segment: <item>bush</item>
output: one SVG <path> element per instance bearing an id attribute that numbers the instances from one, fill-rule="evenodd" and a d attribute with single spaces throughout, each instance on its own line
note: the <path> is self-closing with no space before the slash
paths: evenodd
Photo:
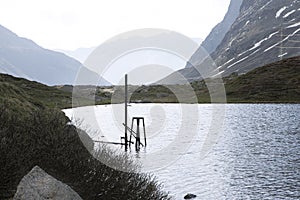
<path id="1" fill-rule="evenodd" d="M 39 166 L 49 174 L 73 188 L 83 199 L 168 199 L 168 195 L 161 191 L 160 185 L 154 180 L 152 176 L 146 174 L 136 173 L 137 166 L 124 154 L 117 154 L 103 145 L 94 155 L 116 162 L 130 172 L 127 173 L 110 168 L 103 164 L 98 160 L 94 158 L 84 146 L 81 141 L 76 127 L 72 125 L 68 125 L 68 120 L 61 111 L 52 109 L 35 109 L 30 112 L 23 115 L 19 113 L 12 112 L 14 109 L 14 103 L 7 105 L 4 104 L 0 105 L 0 173 L 0 199 L 12 197 L 15 192 L 19 182 L 35 165 Z"/>

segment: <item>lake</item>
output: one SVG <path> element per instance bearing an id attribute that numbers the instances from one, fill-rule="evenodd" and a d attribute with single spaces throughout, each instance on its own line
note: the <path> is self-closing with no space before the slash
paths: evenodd
<path id="1" fill-rule="evenodd" d="M 196 194 L 198 199 L 300 199 L 300 104 L 221 104 L 217 105 L 209 104 L 132 104 L 128 107 L 129 117 L 128 122 L 131 126 L 131 117 L 140 116 L 145 118 L 147 141 L 147 148 L 141 147 L 140 151 L 136 152 L 133 145 L 128 152 L 143 165 L 142 171 L 154 174 L 159 182 L 164 185 L 164 190 L 168 191 L 174 199 L 183 199 L 184 195 L 188 193 Z M 80 127 L 87 130 L 94 140 L 120 142 L 120 138 L 124 133 L 124 126 L 123 105 L 94 106 L 64 110 L 66 114 Z M 113 148 L 120 149 L 120 145 L 108 145 Z"/>

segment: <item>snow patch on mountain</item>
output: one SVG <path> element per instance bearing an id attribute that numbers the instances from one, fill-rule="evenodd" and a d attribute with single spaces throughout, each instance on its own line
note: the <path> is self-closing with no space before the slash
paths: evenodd
<path id="1" fill-rule="evenodd" d="M 272 1 L 273 0 L 271 0 L 268 2 L 263 6 L 259 9 L 259 11 L 262 10 L 269 5 Z"/>
<path id="2" fill-rule="evenodd" d="M 218 73 L 212 76 L 212 77 L 216 77 L 216 76 L 220 75 L 226 71 L 224 70 L 222 71 L 221 71 Z"/>
<path id="3" fill-rule="evenodd" d="M 236 58 L 233 58 L 224 63 L 224 65 L 228 64 L 229 63 L 235 59 Z"/>
<path id="4" fill-rule="evenodd" d="M 264 50 L 264 52 L 266 52 L 272 49 L 280 44 L 281 44 L 285 41 L 289 39 L 289 38 L 293 36 L 300 31 L 300 28 L 298 29 L 291 34 L 286 37 L 282 40 L 278 42 L 270 47 Z"/>
<path id="5" fill-rule="evenodd" d="M 280 58 L 288 54 L 287 52 L 285 53 L 284 53 L 280 55 L 278 55 L 278 58 Z"/>
<path id="6" fill-rule="evenodd" d="M 297 11 L 295 10 L 293 10 L 289 12 L 284 15 L 283 18 L 286 18 L 295 12 Z"/>
<path id="7" fill-rule="evenodd" d="M 296 27 L 300 25 L 300 22 L 296 23 L 285 28 L 292 28 Z"/>
<path id="8" fill-rule="evenodd" d="M 280 17 L 283 12 L 283 11 L 287 9 L 287 6 L 285 6 L 283 7 L 276 12 L 276 18 Z"/>
<path id="9" fill-rule="evenodd" d="M 270 39 L 275 35 L 280 32 L 278 31 L 271 33 L 269 36 L 263 39 L 258 42 L 255 43 L 254 46 L 253 46 L 249 49 L 239 54 L 238 53 L 238 57 L 239 57 L 249 52 L 250 51 L 254 50 L 255 49 L 256 49 L 261 46 L 262 43 Z M 250 54 L 253 55 L 253 54 L 254 53 Z"/>
<path id="10" fill-rule="evenodd" d="M 233 58 L 229 60 L 222 65 L 215 69 L 214 71 L 218 70 L 228 64 L 234 60 L 236 59 L 234 58 Z"/>
<path id="11" fill-rule="evenodd" d="M 249 56 L 247 56 L 243 58 L 232 64 L 227 67 L 227 69 L 228 69 L 237 64 L 247 59 Z"/>
<path id="12" fill-rule="evenodd" d="M 256 50 L 249 55 L 249 57 L 253 55 L 262 49 L 260 48 Z"/>

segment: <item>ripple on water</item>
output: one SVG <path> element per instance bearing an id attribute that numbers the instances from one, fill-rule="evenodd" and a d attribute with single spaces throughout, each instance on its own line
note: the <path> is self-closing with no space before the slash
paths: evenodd
<path id="1" fill-rule="evenodd" d="M 191 145 L 187 151 L 181 152 L 181 156 L 176 162 L 165 168 L 152 172 L 157 176 L 158 180 L 164 184 L 164 188 L 176 199 L 182 199 L 186 193 L 192 193 L 197 195 L 197 199 L 300 199 L 300 105 L 268 104 L 227 104 L 223 131 L 219 136 L 218 141 L 208 155 L 203 160 L 199 155 L 200 150 L 211 123 L 211 105 L 198 105 L 199 111 L 199 116 L 190 116 L 191 119 L 199 119 L 198 123 L 195 123 L 186 129 L 197 129 L 198 134 L 192 145 L 183 142 L 177 146 L 184 145 Z M 144 156 L 153 152 L 166 148 L 167 144 L 172 143 L 180 127 L 181 118 L 178 105 L 174 104 L 148 104 L 144 105 L 131 105 L 129 113 L 145 116 L 146 124 L 152 124 L 147 127 L 147 133 L 154 135 L 148 141 L 147 151 L 141 151 L 137 159 L 142 161 Z M 108 106 L 98 106 L 94 109 L 99 116 L 102 132 L 111 132 L 113 123 L 101 123 L 101 115 L 106 121 L 112 115 Z M 165 113 L 159 112 L 156 117 L 155 112 L 149 113 L 152 106 L 156 107 L 161 106 Z M 118 129 L 117 140 L 122 131 Z M 156 130 L 161 126 L 163 133 Z"/>

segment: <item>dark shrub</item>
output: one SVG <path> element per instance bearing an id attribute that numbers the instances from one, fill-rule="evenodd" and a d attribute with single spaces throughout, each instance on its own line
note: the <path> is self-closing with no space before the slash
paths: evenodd
<path id="1" fill-rule="evenodd" d="M 135 173 L 136 166 L 126 157 L 121 155 L 117 155 L 105 147 L 101 148 L 96 154 L 99 156 L 108 156 L 128 168 L 133 167 L 130 173 L 121 172 L 108 167 L 93 157 L 84 146 L 79 137 L 78 130 L 73 126 L 67 124 L 68 120 L 61 111 L 52 109 L 32 109 L 32 112 L 21 114 L 14 111 L 15 107 L 20 105 L 10 104 L 11 105 L 0 104 L 0 199 L 11 197 L 14 195 L 18 184 L 22 177 L 30 171 L 34 165 L 38 165 L 48 173 L 59 180 L 69 185 L 84 199 L 168 199 L 167 195 L 161 191 L 160 185 L 149 175 Z"/>

